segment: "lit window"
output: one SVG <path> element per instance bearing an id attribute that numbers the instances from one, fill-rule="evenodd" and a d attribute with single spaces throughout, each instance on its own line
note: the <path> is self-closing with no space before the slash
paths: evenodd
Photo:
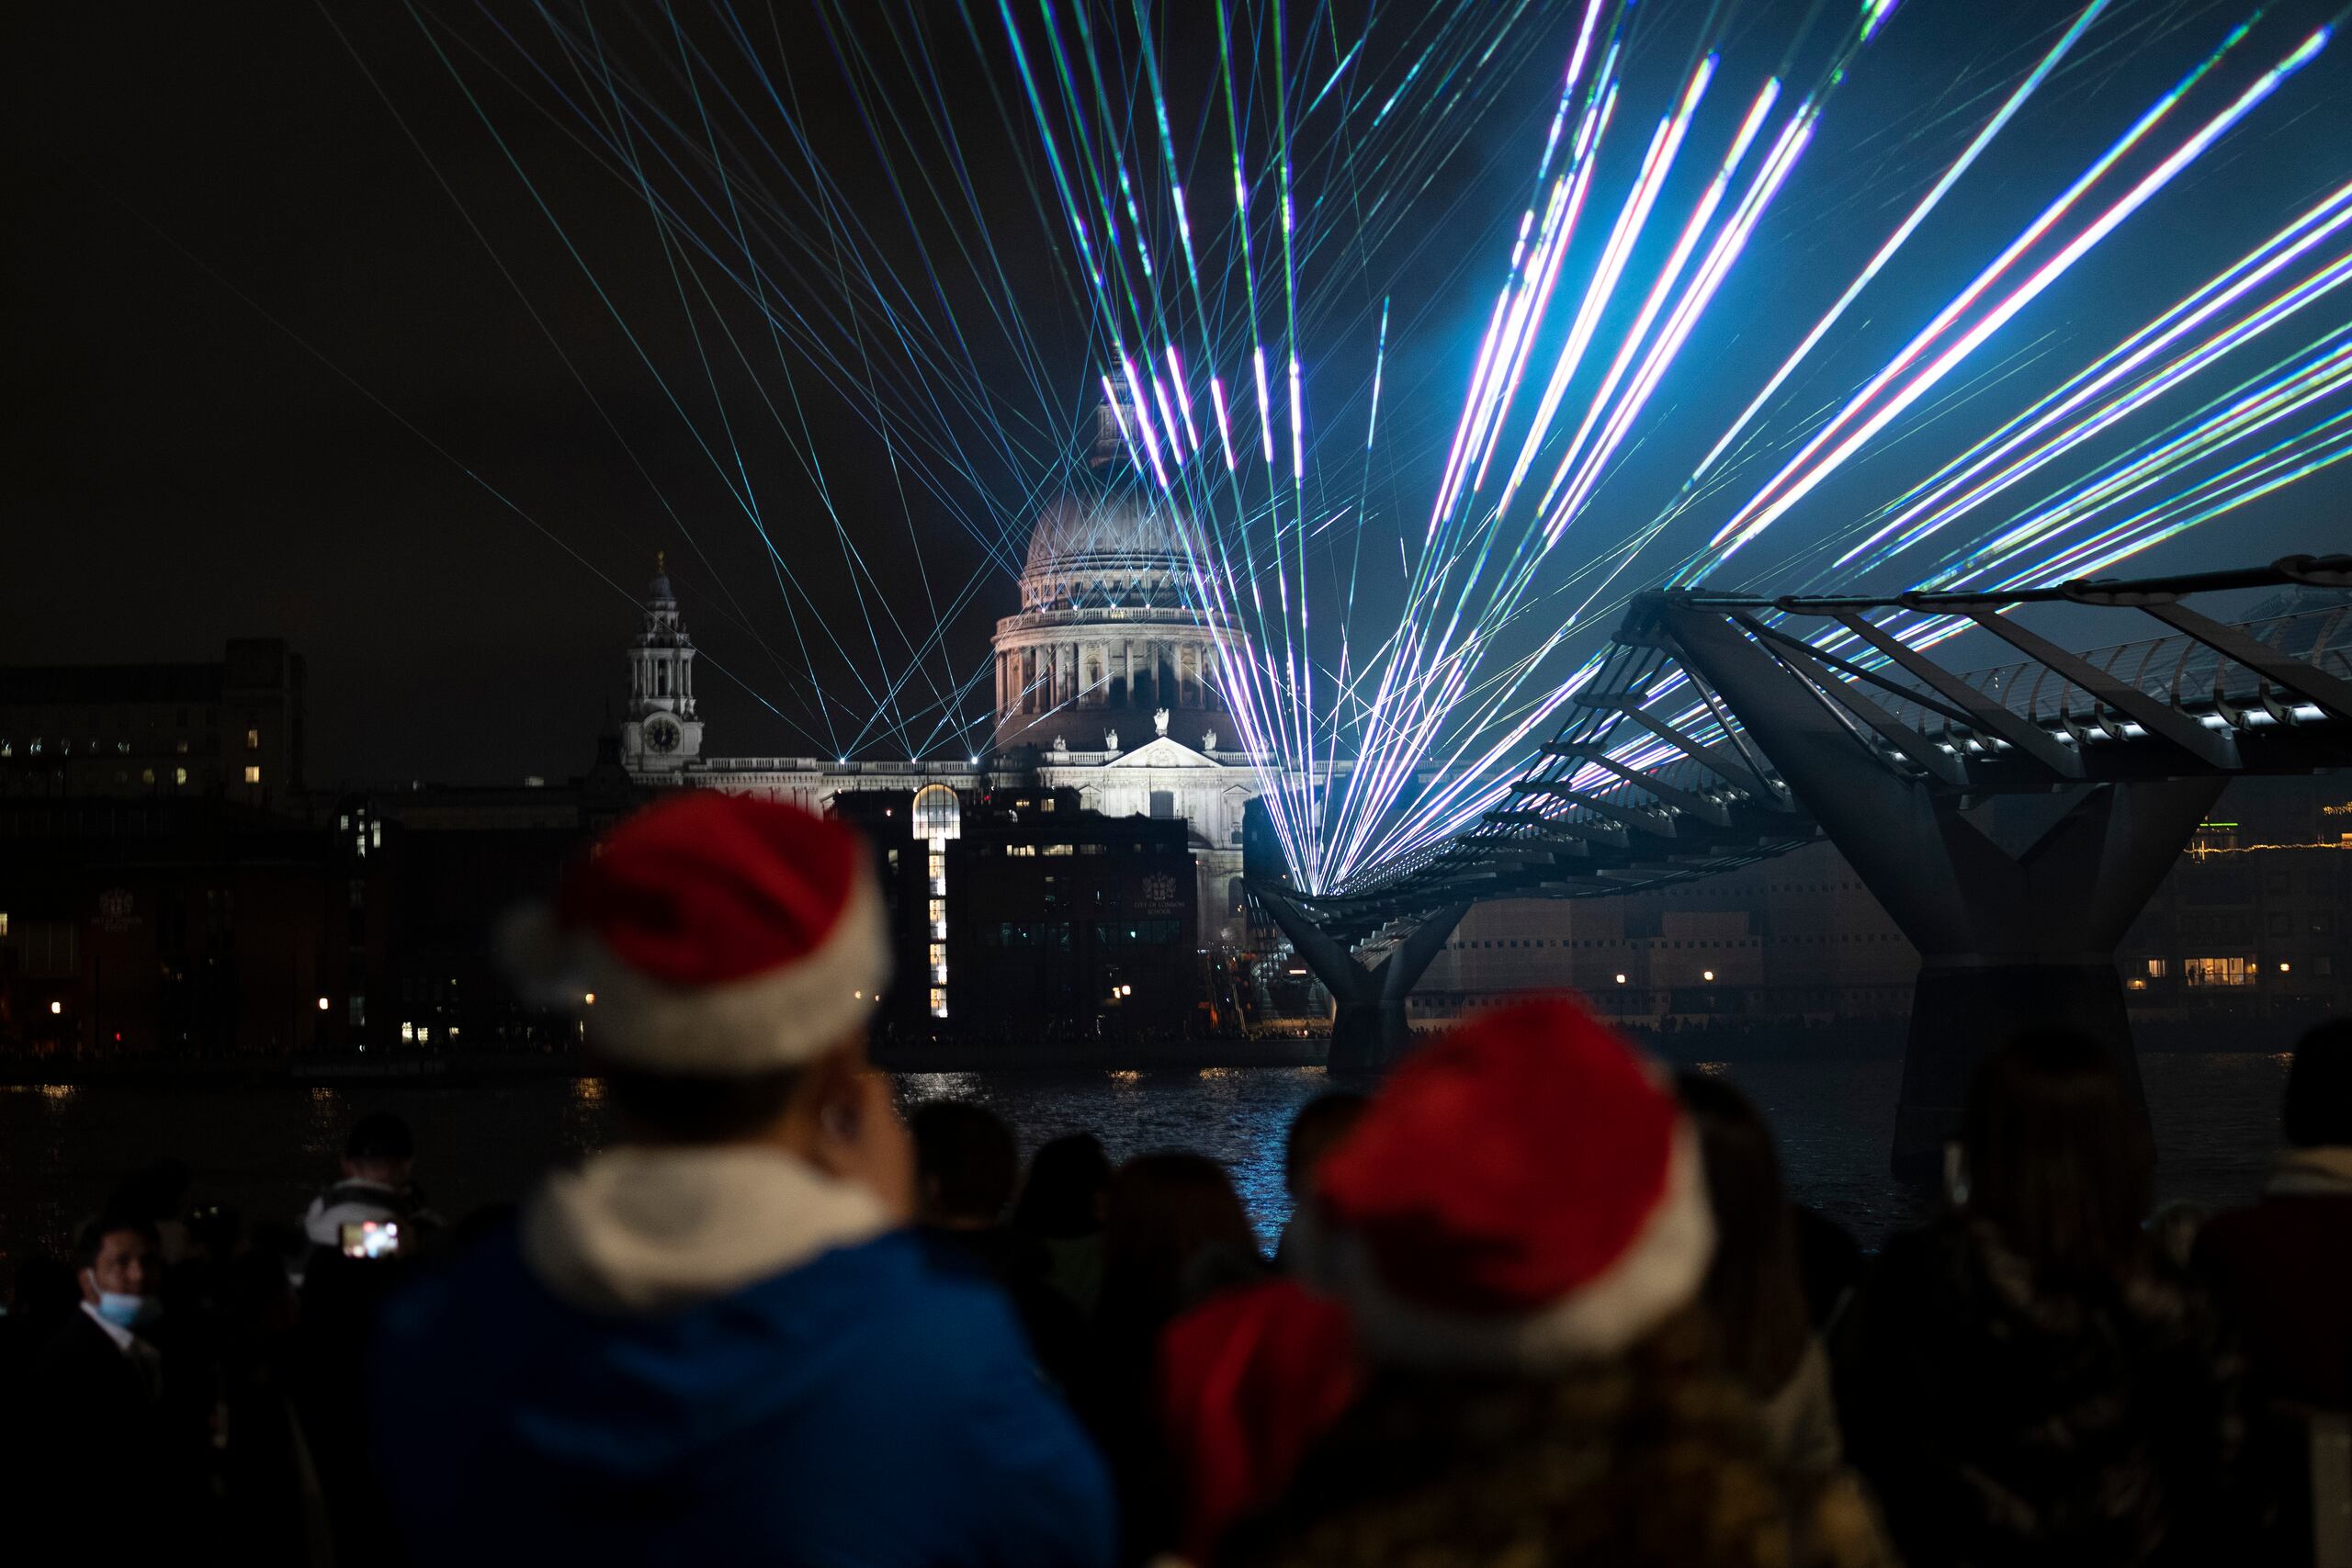
<path id="1" fill-rule="evenodd" d="M 2166 961 L 2161 958 L 2150 958 L 2145 961 L 2145 972 L 2149 977 L 2163 977 L 2166 972 Z"/>
<path id="2" fill-rule="evenodd" d="M 188 778 L 187 769 L 184 766 L 175 767 L 175 784 L 183 786 L 187 784 Z"/>
<path id="3" fill-rule="evenodd" d="M 0 911 L 0 939 L 5 939 L 8 933 L 8 917 L 5 911 Z"/>
<path id="4" fill-rule="evenodd" d="M 371 847 L 381 849 L 381 821 L 377 821 L 369 824 L 369 833 Z"/>
<path id="5" fill-rule="evenodd" d="M 248 764 L 243 771 L 243 781 L 248 784 L 258 784 L 261 781 L 261 771 L 259 766 Z"/>
<path id="6" fill-rule="evenodd" d="M 175 753 L 183 756 L 188 754 L 189 745 L 186 739 L 181 739 L 175 742 Z"/>
<path id="7" fill-rule="evenodd" d="M 948 1015 L 945 987 L 942 986 L 933 986 L 930 990 L 930 1010 L 933 1017 L 944 1018 Z"/>
<path id="8" fill-rule="evenodd" d="M 416 1028 L 413 1021 L 404 1021 L 401 1026 L 401 1039 L 405 1043 L 413 1043 L 416 1038 Z"/>
<path id="9" fill-rule="evenodd" d="M 2183 960 L 2183 978 L 2190 987 L 2237 987 L 2253 985 L 2255 967 L 2249 959 L 2238 956 L 2222 957 L 2193 957 Z"/>
<path id="10" fill-rule="evenodd" d="M 944 840 L 960 837 L 960 804 L 955 790 L 948 785 L 934 784 L 919 790 L 913 797 L 910 822 L 913 837 L 930 840 L 934 850 Z"/>
<path id="11" fill-rule="evenodd" d="M 245 733 L 245 749 L 249 750 L 258 750 L 260 743 L 260 737 L 257 728 L 248 728 Z"/>
<path id="12" fill-rule="evenodd" d="M 143 784 L 152 785 L 156 782 L 155 771 L 152 768 L 142 769 L 141 781 Z"/>

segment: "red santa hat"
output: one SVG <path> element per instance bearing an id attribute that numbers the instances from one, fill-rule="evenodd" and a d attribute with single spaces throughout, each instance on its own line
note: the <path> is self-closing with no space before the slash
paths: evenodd
<path id="1" fill-rule="evenodd" d="M 1351 1309 L 1366 1351 L 1383 1360 L 1429 1365 L 1527 1369 L 1615 1354 L 1696 1297 L 1713 1249 L 1713 1233 L 1697 1135 L 1662 1075 L 1572 1000 L 1539 997 L 1482 1015 L 1406 1059 L 1317 1175 L 1313 1269 Z"/>
<path id="2" fill-rule="evenodd" d="M 656 1073 L 716 1077 L 758 1074 L 814 1060 L 848 1039 L 871 1013 L 891 968 L 887 923 L 868 851 L 854 830 L 796 807 L 690 788 L 627 818 L 566 874 L 551 907 L 527 911 L 509 926 L 505 949 L 523 991 L 542 1005 L 569 1007 L 583 1019 L 588 1044 L 607 1060 Z"/>

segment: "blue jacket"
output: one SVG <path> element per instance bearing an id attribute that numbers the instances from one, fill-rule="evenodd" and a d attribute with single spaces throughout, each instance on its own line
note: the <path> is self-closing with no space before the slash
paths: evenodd
<path id="1" fill-rule="evenodd" d="M 388 1306 L 372 1371 L 379 1469 L 418 1563 L 629 1562 L 1053 1568 L 1111 1563 L 1116 1548 L 1113 1503 L 1103 1466 L 1068 1412 L 1039 1379 L 1002 1296 L 984 1281 L 943 1273 L 903 1231 L 821 1254 L 791 1270 L 664 1315 L 596 1314 L 558 1298 L 530 1272 L 510 1231 Z"/>

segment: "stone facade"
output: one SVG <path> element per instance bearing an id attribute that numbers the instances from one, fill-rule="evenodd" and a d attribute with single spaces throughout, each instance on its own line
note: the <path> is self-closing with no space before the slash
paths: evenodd
<path id="1" fill-rule="evenodd" d="M 1084 807 L 1109 815 L 1177 818 L 1186 823 L 1195 868 L 1200 946 L 1238 947 L 1245 936 L 1240 903 L 1242 809 L 1259 785 L 1216 688 L 1227 630 L 1196 606 L 1180 525 L 1127 474 L 1113 414 L 1104 408 L 1086 470 L 1041 511 L 1020 580 L 1021 609 L 996 626 L 994 748 L 978 761 L 909 759 L 837 761 L 806 757 L 707 757 L 693 694 L 694 647 L 665 571 L 650 583 L 643 627 L 628 650 L 631 689 L 621 731 L 622 763 L 642 784 L 719 788 L 826 810 L 846 791 L 913 789 L 941 782 L 963 791 L 1030 788 L 1078 790 Z"/>

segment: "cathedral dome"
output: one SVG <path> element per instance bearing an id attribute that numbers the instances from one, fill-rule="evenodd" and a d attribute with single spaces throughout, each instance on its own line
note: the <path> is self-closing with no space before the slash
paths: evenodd
<path id="1" fill-rule="evenodd" d="M 1178 570 L 1187 552 L 1166 498 L 1156 498 L 1141 485 L 1125 479 L 1109 480 L 1091 474 L 1079 477 L 1072 487 L 1052 497 L 1039 512 L 1029 542 L 1024 570 L 1031 573 Z"/>
<path id="2" fill-rule="evenodd" d="M 1107 404 L 1098 412 L 1096 436 L 1087 460 L 1042 507 L 1035 522 L 1020 581 L 1021 612 L 999 621 L 995 637 L 997 745 L 1118 752 L 1121 738 L 1167 734 L 1207 752 L 1236 733 L 1216 684 L 1227 628 L 1225 615 L 1205 605 L 1187 552 L 1183 520 L 1170 499 L 1138 479 L 1125 455 L 1117 412 Z"/>

